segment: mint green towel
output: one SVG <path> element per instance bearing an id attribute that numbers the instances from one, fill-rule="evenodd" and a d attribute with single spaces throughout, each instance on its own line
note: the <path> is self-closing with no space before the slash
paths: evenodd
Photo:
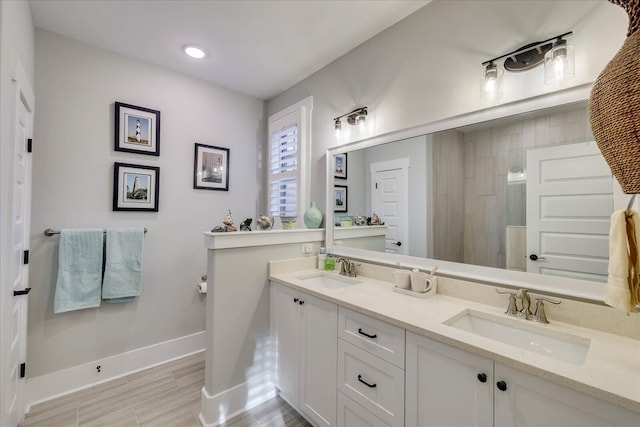
<path id="1" fill-rule="evenodd" d="M 106 258 L 102 294 L 102 298 L 107 302 L 129 302 L 141 294 L 142 258 L 144 234 L 144 228 L 121 228 L 119 229 L 107 229 L 106 236 Z"/>
<path id="2" fill-rule="evenodd" d="M 102 229 L 63 229 L 60 234 L 58 271 L 54 302 L 54 313 L 60 313 L 75 310 L 96 307 L 100 306 L 100 290 L 102 278 L 103 246 L 104 233 Z"/>

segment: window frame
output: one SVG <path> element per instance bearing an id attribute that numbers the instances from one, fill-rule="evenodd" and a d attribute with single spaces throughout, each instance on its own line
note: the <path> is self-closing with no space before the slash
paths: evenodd
<path id="1" fill-rule="evenodd" d="M 302 100 L 270 116 L 269 115 L 267 130 L 267 142 L 266 171 L 267 177 L 266 198 L 266 206 L 268 214 L 276 217 L 271 212 L 271 189 L 272 183 L 278 175 L 271 173 L 271 139 L 274 132 L 287 128 L 295 123 L 298 125 L 297 136 L 297 150 L 298 154 L 297 169 L 295 175 L 297 181 L 297 187 L 296 210 L 298 218 L 301 219 L 306 209 L 310 194 L 310 176 L 311 130 L 311 114 L 313 107 L 313 97 L 310 96 Z M 297 226 L 302 222 L 297 221 Z"/>

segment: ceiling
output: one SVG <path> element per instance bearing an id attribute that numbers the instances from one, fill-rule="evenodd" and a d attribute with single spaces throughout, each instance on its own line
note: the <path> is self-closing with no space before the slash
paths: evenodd
<path id="1" fill-rule="evenodd" d="M 83 1 L 73 0 L 29 0 L 35 26 L 56 33 L 133 58 L 177 71 L 261 99 L 271 99 L 359 45 L 427 4 L 431 0 L 333 0 L 238 0 L 234 1 L 210 0 L 132 0 L 124 1 L 102 0 Z M 183 45 L 196 44 L 208 53 L 203 60 L 192 59 L 183 53 Z"/>

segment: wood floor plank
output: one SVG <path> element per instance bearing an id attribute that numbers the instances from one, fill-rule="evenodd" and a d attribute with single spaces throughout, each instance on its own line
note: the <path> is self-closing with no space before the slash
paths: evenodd
<path id="1" fill-rule="evenodd" d="M 94 427 L 98 426 L 119 427 L 138 427 L 147 426 L 170 427 L 200 427 L 197 418 L 201 408 L 201 389 L 204 385 L 204 351 L 190 356 L 91 387 L 32 407 L 21 427 Z M 276 397 L 225 422 L 221 427 L 310 427 L 309 423 L 280 397 Z"/>

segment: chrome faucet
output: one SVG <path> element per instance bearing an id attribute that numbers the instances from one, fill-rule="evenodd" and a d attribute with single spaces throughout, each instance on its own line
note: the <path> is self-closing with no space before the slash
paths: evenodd
<path id="1" fill-rule="evenodd" d="M 518 312 L 518 316 L 527 320 L 532 320 L 533 315 L 530 309 L 531 303 L 530 298 L 526 289 L 519 289 L 516 294 L 516 298 L 522 300 L 522 309 Z"/>
<path id="2" fill-rule="evenodd" d="M 336 258 L 336 262 L 339 262 L 341 265 L 340 273 L 339 274 L 344 276 L 351 277 L 357 277 L 356 270 L 356 264 L 355 264 L 351 261 L 343 257 Z"/>
<path id="3" fill-rule="evenodd" d="M 544 300 L 553 304 L 559 304 L 562 302 L 544 297 L 536 297 L 536 306 L 534 314 L 531 311 L 531 300 L 527 289 L 520 289 L 516 292 L 504 291 L 496 289 L 497 293 L 509 295 L 509 301 L 505 314 L 541 323 L 549 323 L 544 308 Z M 517 299 L 522 300 L 522 308 L 518 309 Z"/>

